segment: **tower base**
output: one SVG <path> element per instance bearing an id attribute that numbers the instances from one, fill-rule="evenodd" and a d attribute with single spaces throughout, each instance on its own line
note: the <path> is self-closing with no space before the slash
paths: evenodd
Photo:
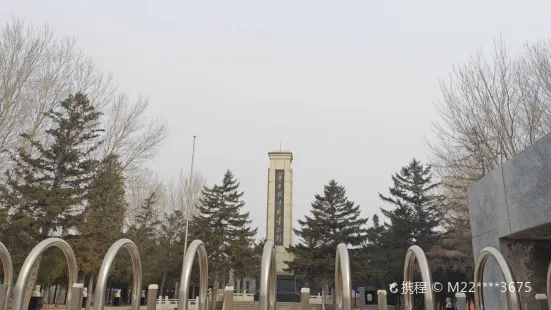
<path id="1" fill-rule="evenodd" d="M 300 302 L 300 296 L 301 282 L 300 284 L 295 275 L 277 275 L 276 301 L 277 302 Z M 254 296 L 254 301 L 259 301 L 259 290 Z"/>

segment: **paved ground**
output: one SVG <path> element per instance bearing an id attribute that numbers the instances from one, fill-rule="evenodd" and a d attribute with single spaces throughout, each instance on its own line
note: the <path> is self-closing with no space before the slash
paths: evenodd
<path id="1" fill-rule="evenodd" d="M 108 305 L 103 308 L 106 310 L 129 310 L 131 309 L 130 305 L 114 307 L 112 306 L 108 306 Z M 41 308 L 44 310 L 61 310 L 65 309 L 65 306 L 64 305 L 60 305 L 56 307 L 54 306 L 48 305 Z M 141 305 L 140 310 L 146 310 L 147 308 L 146 306 L 142 306 Z M 93 305 L 92 308 L 93 310 Z"/>

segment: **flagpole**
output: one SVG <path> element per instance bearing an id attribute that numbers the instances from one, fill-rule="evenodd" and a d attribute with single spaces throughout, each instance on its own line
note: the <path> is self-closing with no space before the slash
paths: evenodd
<path id="1" fill-rule="evenodd" d="M 187 250 L 188 242 L 187 244 L 188 234 L 189 221 L 191 205 L 192 200 L 191 199 L 192 187 L 193 175 L 194 161 L 195 145 L 196 137 L 194 134 L 193 139 L 192 157 L 191 164 L 191 169 L 189 178 L 188 191 L 188 205 L 186 211 L 186 218 L 185 233 L 185 237 L 184 244 L 185 244 L 183 256 L 185 257 Z"/>

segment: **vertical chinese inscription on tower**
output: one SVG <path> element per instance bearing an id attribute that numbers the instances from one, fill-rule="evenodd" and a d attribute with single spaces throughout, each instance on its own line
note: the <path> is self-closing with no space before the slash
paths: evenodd
<path id="1" fill-rule="evenodd" d="M 275 169 L 275 205 L 274 228 L 274 245 L 283 245 L 284 211 L 284 169 Z"/>

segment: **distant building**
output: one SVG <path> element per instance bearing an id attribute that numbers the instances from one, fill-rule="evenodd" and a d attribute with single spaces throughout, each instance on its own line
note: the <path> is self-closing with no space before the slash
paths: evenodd
<path id="1" fill-rule="evenodd" d="M 256 279 L 248 277 L 246 277 L 242 279 L 230 279 L 230 284 L 233 285 L 234 291 L 234 293 L 248 293 L 252 294 L 256 293 L 257 289 L 256 284 Z"/>

